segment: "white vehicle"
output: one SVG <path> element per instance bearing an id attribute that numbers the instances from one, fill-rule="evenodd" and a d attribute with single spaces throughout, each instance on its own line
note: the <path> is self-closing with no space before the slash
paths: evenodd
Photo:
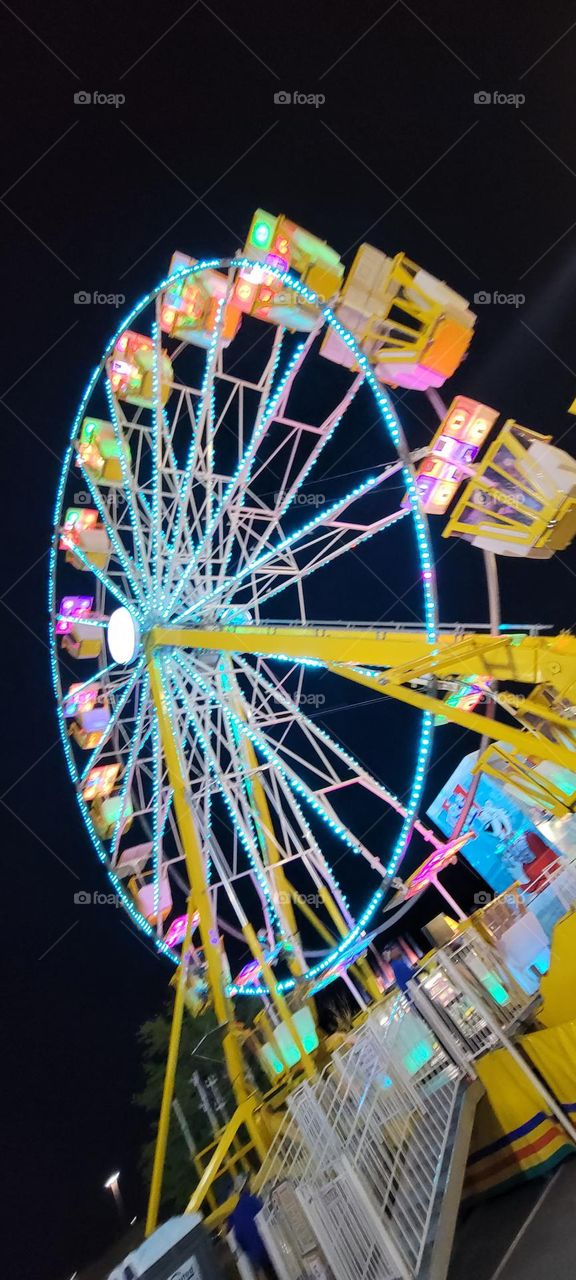
<path id="1" fill-rule="evenodd" d="M 220 1273 L 213 1246 L 200 1214 L 191 1214 L 172 1218 L 163 1224 L 147 1239 L 127 1256 L 109 1275 L 108 1280 L 194 1280 L 219 1280 Z"/>

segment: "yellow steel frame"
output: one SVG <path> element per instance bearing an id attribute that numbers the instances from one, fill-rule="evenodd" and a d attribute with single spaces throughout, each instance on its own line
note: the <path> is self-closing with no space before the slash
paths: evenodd
<path id="1" fill-rule="evenodd" d="M 409 683 L 425 677 L 456 676 L 466 679 L 482 676 L 500 681 L 551 685 L 555 690 L 576 700 L 576 637 L 562 634 L 558 636 L 502 634 L 496 637 L 480 633 L 443 633 L 432 644 L 423 632 L 382 631 L 339 627 L 261 626 L 242 626 L 208 630 L 177 626 L 153 628 L 150 639 L 154 647 L 173 646 L 229 652 L 239 652 L 290 658 L 319 660 L 335 673 L 414 707 L 442 716 L 474 732 L 504 741 L 523 754 L 530 754 L 572 769 L 575 755 L 571 744 L 553 742 L 539 732 L 517 728 L 450 705 Z M 554 713 L 542 708 L 542 719 L 554 720 Z M 365 668 L 385 668 L 379 673 Z M 509 709 L 513 712 L 513 700 L 509 698 Z"/>
<path id="2" fill-rule="evenodd" d="M 147 664 L 189 878 L 190 894 L 187 938 L 192 910 L 197 910 L 210 988 L 219 1025 L 227 1029 L 222 1041 L 228 1073 L 239 1105 L 236 1114 L 222 1138 L 189 1206 L 199 1203 L 242 1123 L 246 1126 L 258 1157 L 263 1158 L 266 1143 L 262 1128 L 254 1120 L 256 1101 L 247 1090 L 241 1047 L 234 1027 L 233 1010 L 223 985 L 218 941 L 215 937 L 202 853 L 188 800 L 186 770 L 175 738 L 163 687 L 157 650 L 175 647 L 231 653 L 237 652 L 320 661 L 332 672 L 419 709 L 442 715 L 463 727 L 498 740 L 518 752 L 574 770 L 576 740 L 570 736 L 570 726 L 543 698 L 536 703 L 543 731 L 512 727 L 448 704 L 410 684 L 425 677 L 453 676 L 468 679 L 480 676 L 532 685 L 546 685 L 573 704 L 576 699 L 576 638 L 569 635 L 501 635 L 444 633 L 432 644 L 423 632 L 344 628 L 245 626 L 204 629 L 176 626 L 153 627 L 146 641 Z M 156 1226 L 184 1001 L 184 965 L 180 966 L 146 1229 L 151 1232 Z M 252 787 L 256 813 L 278 889 L 285 893 L 290 927 L 297 931 L 289 886 L 271 841 L 266 841 L 266 828 L 272 830 L 267 798 L 257 773 L 257 756 L 247 740 L 246 761 L 253 774 Z M 302 1067 L 310 1079 L 315 1073 L 314 1065 L 300 1038 L 287 1002 L 280 994 L 253 927 L 247 921 L 242 930 L 278 1012 L 299 1049 Z M 327 888 L 320 887 L 324 904 L 340 935 L 346 925 Z M 368 966 L 357 960 L 364 984 L 376 998 L 380 992 Z M 507 707 L 513 714 L 515 701 L 525 710 L 534 704 L 509 695 Z"/>
<path id="3" fill-rule="evenodd" d="M 253 745 L 249 738 L 243 737 L 240 746 L 250 772 L 250 783 L 255 809 L 256 828 L 269 865 L 272 869 L 272 876 L 276 891 L 281 900 L 280 916 L 285 918 L 291 938 L 296 942 L 298 934 L 289 885 L 276 847 L 269 835 L 273 830 L 271 815 L 266 794 L 258 773 L 258 762 Z M 296 954 L 289 957 L 289 966 L 292 973 L 302 974 L 302 967 Z M 237 716 L 243 717 L 242 703 L 238 697 L 234 697 L 233 701 Z"/>
<path id="4" fill-rule="evenodd" d="M 559 511 L 557 492 L 548 493 L 540 487 L 538 468 L 515 432 L 519 431 L 531 441 L 550 443 L 553 437 L 534 432 L 509 419 L 487 450 L 480 463 L 476 466 L 474 476 L 463 491 L 442 533 L 444 538 L 464 534 L 500 541 L 508 535 L 513 535 L 515 540 L 528 543 L 535 548 L 553 546 L 558 523 L 574 509 L 574 499 L 567 495 Z M 498 491 L 498 475 L 502 480 L 502 497 L 506 505 L 516 511 L 517 519 L 511 514 L 502 515 L 475 500 L 474 496 L 479 490 L 489 497 Z M 497 460 L 498 453 L 504 445 L 515 458 L 517 474 L 514 478 L 514 487 L 525 495 L 525 501 L 510 495 L 505 486 L 510 483 L 510 473 Z M 477 524 L 462 518 L 467 509 L 477 511 L 480 518 Z M 538 510 L 530 504 L 530 500 L 538 502 Z M 488 471 L 496 480 L 495 484 L 490 482 Z M 567 544 L 561 539 L 558 549 Z"/>

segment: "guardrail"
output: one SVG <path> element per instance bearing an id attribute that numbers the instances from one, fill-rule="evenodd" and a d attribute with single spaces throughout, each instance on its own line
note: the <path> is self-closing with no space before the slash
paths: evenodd
<path id="1" fill-rule="evenodd" d="M 471 1080 L 478 1089 L 476 1063 L 486 1053 L 500 1047 L 509 1053 L 574 1142 L 576 1129 L 522 1052 L 517 1036 L 531 1023 L 537 1002 L 513 978 L 494 946 L 471 924 L 421 967 L 409 984 L 409 996 L 397 996 L 377 1007 L 334 1055 L 331 1064 L 317 1080 L 300 1085 L 287 1100 L 288 1114 L 266 1158 L 258 1180 L 264 1204 L 260 1219 L 280 1280 L 302 1280 L 330 1272 L 335 1280 L 424 1280 L 440 1240 L 440 1209 L 463 1101 Z M 444 1275 L 449 1251 L 444 1248 L 442 1267 L 433 1274 Z M 561 891 L 571 895 L 576 876 Z"/>
<path id="2" fill-rule="evenodd" d="M 288 1098 L 289 1117 L 265 1161 L 259 1180 L 265 1200 L 262 1218 L 279 1273 L 287 1280 L 311 1271 L 302 1243 L 302 1220 L 312 1229 L 310 1251 L 319 1249 L 337 1280 L 400 1280 L 409 1280 L 418 1273 L 427 1241 L 456 1102 L 466 1075 L 404 996 L 379 1007 L 334 1057 L 332 1064 L 316 1082 L 303 1084 Z M 292 1203 L 292 1214 L 283 1216 L 278 1193 L 286 1205 Z"/>

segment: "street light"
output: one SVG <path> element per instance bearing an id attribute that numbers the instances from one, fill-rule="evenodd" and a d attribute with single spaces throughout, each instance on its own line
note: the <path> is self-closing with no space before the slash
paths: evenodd
<path id="1" fill-rule="evenodd" d="M 123 1228 L 125 1224 L 125 1217 L 124 1206 L 119 1186 L 120 1171 L 116 1171 L 108 1177 L 104 1184 L 104 1188 L 112 1191 L 121 1227 Z"/>

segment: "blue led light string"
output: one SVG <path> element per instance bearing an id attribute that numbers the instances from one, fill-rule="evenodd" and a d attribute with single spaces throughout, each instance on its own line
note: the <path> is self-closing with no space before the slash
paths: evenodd
<path id="1" fill-rule="evenodd" d="M 154 891 L 153 892 L 153 907 L 154 915 L 158 917 L 160 901 L 160 872 L 163 826 L 160 822 L 161 790 L 163 771 L 163 758 L 158 720 L 154 710 L 153 714 L 152 737 L 152 853 Z"/>
<path id="2" fill-rule="evenodd" d="M 246 816 L 250 834 L 246 830 L 240 813 L 232 803 L 226 789 L 221 780 L 219 769 L 212 750 L 204 735 L 197 719 L 193 716 L 194 728 L 206 757 L 209 767 L 224 801 L 234 827 L 246 852 L 263 895 L 267 903 L 273 920 L 280 935 L 284 937 L 284 929 L 276 908 L 268 881 L 262 870 L 257 850 L 258 844 L 254 830 L 252 816 L 249 812 Z M 209 700 L 223 706 L 214 691 L 193 671 L 189 669 L 178 652 L 173 651 L 171 656 L 176 665 L 188 680 L 193 681 L 207 695 Z M 180 700 L 186 697 L 179 689 Z"/>
<path id="3" fill-rule="evenodd" d="M 136 576 L 134 563 L 117 535 L 116 529 L 109 517 L 109 512 L 102 498 L 97 485 L 93 482 L 83 461 L 80 454 L 77 453 L 77 462 L 94 503 L 103 523 L 115 554 L 127 577 L 139 607 L 143 605 L 142 583 Z"/>
<path id="4" fill-rule="evenodd" d="M 335 416 L 336 411 L 326 419 L 334 418 L 330 426 L 314 447 L 308 464 L 293 483 L 294 487 L 290 487 L 286 496 L 279 509 L 273 513 L 276 520 L 281 518 L 289 509 L 314 467 L 320 455 L 333 436 L 353 400 L 360 389 L 363 379 L 363 374 L 360 379 L 356 379 L 343 399 L 340 413 Z M 266 540 L 270 526 L 270 522 L 266 530 L 258 539 L 257 548 Z"/>
<path id="5" fill-rule="evenodd" d="M 340 555 L 346 554 L 349 549 L 348 544 L 330 552 L 324 557 L 299 570 L 299 581 L 330 563 Z M 386 531 L 410 514 L 408 510 L 404 509 L 399 511 L 387 519 L 386 525 L 376 529 L 367 531 L 360 537 L 354 539 L 354 545 L 357 546 L 375 536 Z M 290 586 L 295 584 L 290 579 L 286 578 L 276 586 L 258 596 L 258 602 L 259 606 L 275 597 Z M 292 554 L 296 556 L 301 548 L 292 548 Z M 270 566 L 270 575 L 271 579 L 274 572 L 274 565 Z"/>
<path id="6" fill-rule="evenodd" d="M 164 576 L 162 606 L 166 609 L 166 599 L 171 588 L 172 570 L 172 561 L 176 552 L 187 510 L 193 480 L 194 468 L 199 446 L 199 437 L 207 411 L 213 413 L 213 374 L 224 315 L 223 300 L 219 304 L 214 331 L 206 354 L 203 378 L 198 405 L 195 414 L 185 467 L 180 481 L 181 501 L 173 530 L 168 545 L 166 572 Z M 207 516 L 207 527 L 210 520 Z"/>
<path id="7" fill-rule="evenodd" d="M 161 337 L 157 320 L 152 325 L 153 356 L 152 371 L 153 398 L 151 447 L 152 487 L 151 510 L 151 534 L 150 547 L 152 590 L 152 604 L 155 609 L 159 607 L 161 588 L 162 568 L 160 556 L 161 532 L 161 492 L 162 460 L 162 419 L 161 368 L 162 356 Z"/>
<path id="8" fill-rule="evenodd" d="M 273 547 L 264 552 L 252 562 L 246 565 L 223 586 L 215 588 L 202 597 L 202 607 L 227 588 L 229 599 L 240 582 L 287 550 L 292 550 L 294 545 L 299 539 L 325 524 L 345 507 L 373 489 L 383 481 L 383 475 L 370 476 L 363 482 L 355 487 L 325 510 L 308 520 L 292 533 L 284 537 Z M 181 625 L 186 618 L 195 611 L 196 606 L 190 606 L 175 618 L 175 625 Z M 400 519 L 409 512 L 399 512 L 396 519 Z"/>
<path id="9" fill-rule="evenodd" d="M 105 388 L 111 419 L 119 449 L 123 488 L 132 534 L 135 552 L 135 562 L 143 580 L 144 592 L 151 587 L 149 570 L 145 558 L 143 533 L 137 509 L 137 502 L 132 491 L 130 480 L 131 475 L 125 454 L 123 429 L 119 421 L 115 399 L 109 378 L 105 377 Z"/>
<path id="10" fill-rule="evenodd" d="M 265 402 L 260 407 L 255 422 L 255 429 L 258 428 L 261 416 L 266 411 L 270 401 L 270 397 L 276 395 L 276 388 L 274 381 L 280 360 L 285 330 L 281 328 L 278 332 L 278 338 L 274 350 L 274 356 L 269 381 L 270 390 Z M 227 545 L 223 557 L 223 566 L 219 575 L 224 586 L 226 579 L 227 570 L 233 552 L 236 533 L 235 529 L 231 526 L 226 538 Z M 240 508 L 244 506 L 245 491 L 241 492 Z"/>
<path id="11" fill-rule="evenodd" d="M 172 614 L 182 590 L 189 579 L 190 575 L 197 566 L 199 557 L 205 547 L 234 492 L 243 473 L 246 472 L 245 479 L 247 484 L 257 447 L 275 413 L 279 401 L 286 385 L 299 359 L 305 344 L 299 344 L 290 360 L 275 392 L 270 398 L 266 409 L 262 416 L 259 426 L 255 429 L 240 461 L 217 507 L 208 523 L 204 534 L 200 541 L 169 602 L 165 608 L 164 615 L 166 619 Z"/>
<path id="12" fill-rule="evenodd" d="M 93 573 L 94 575 L 110 594 L 114 595 L 118 602 L 130 611 L 130 602 L 116 583 L 101 569 L 93 563 L 80 547 L 74 544 L 69 548 L 70 554 L 79 559 L 86 569 Z M 63 537 L 66 537 L 66 533 L 63 533 Z"/>
<path id="13" fill-rule="evenodd" d="M 97 670 L 94 674 L 78 685 L 73 696 L 76 697 L 86 688 L 93 684 L 100 682 L 103 676 L 109 673 L 117 668 L 119 664 L 112 662 L 103 668 Z M 69 696 L 69 691 L 64 696 L 65 698 Z"/>
<path id="14" fill-rule="evenodd" d="M 100 755 L 118 721 L 134 687 L 141 674 L 145 664 L 145 660 L 143 656 L 139 661 L 129 679 L 127 686 L 118 701 L 101 739 L 92 752 L 80 776 L 80 783 L 83 784 Z"/>
<path id="15" fill-rule="evenodd" d="M 133 732 L 133 736 L 120 792 L 120 808 L 114 827 L 111 842 L 111 853 L 116 850 L 121 837 L 127 801 L 132 784 L 136 759 L 152 732 L 152 722 L 149 726 L 145 734 L 143 734 L 143 726 L 146 713 L 151 705 L 149 700 L 150 688 L 150 677 L 146 670 L 142 680 L 137 714 Z"/>

